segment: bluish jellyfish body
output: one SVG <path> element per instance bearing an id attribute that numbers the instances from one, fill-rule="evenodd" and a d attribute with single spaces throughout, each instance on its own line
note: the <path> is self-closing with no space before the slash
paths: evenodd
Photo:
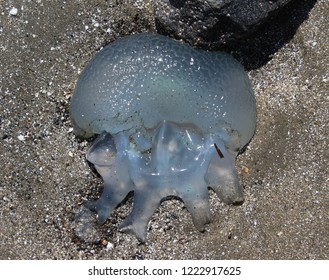
<path id="1" fill-rule="evenodd" d="M 194 49 L 189 46 L 160 35 L 143 33 L 122 38 L 105 47 L 87 64 L 78 81 L 71 102 L 70 112 L 75 133 L 81 137 L 99 136 L 87 152 L 87 160 L 94 164 L 104 181 L 104 190 L 99 200 L 87 202 L 87 206 L 97 212 L 99 222 L 103 223 L 119 203 L 133 190 L 134 195 L 133 210 L 120 226 L 121 230 L 135 234 L 138 239 L 145 242 L 147 224 L 156 209 L 165 197 L 176 196 L 182 199 L 192 217 L 194 225 L 201 231 L 210 220 L 210 210 L 208 194 L 208 187 L 212 188 L 225 203 L 239 203 L 243 201 L 243 191 L 239 183 L 235 166 L 235 160 L 238 153 L 251 139 L 254 133 L 256 124 L 256 108 L 254 96 L 250 81 L 241 64 L 229 55 L 221 52 L 208 52 Z"/>

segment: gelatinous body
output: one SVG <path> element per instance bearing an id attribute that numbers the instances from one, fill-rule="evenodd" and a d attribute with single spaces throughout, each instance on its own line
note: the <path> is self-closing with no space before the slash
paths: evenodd
<path id="1" fill-rule="evenodd" d="M 126 196 L 129 192 L 134 191 L 134 201 L 133 210 L 120 226 L 123 231 L 133 232 L 141 241 L 145 241 L 147 224 L 150 218 L 163 199 L 169 196 L 176 196 L 182 199 L 190 213 L 196 228 L 202 231 L 210 219 L 208 195 L 208 187 L 212 188 L 225 203 L 235 203 L 243 201 L 243 192 L 239 184 L 235 168 L 235 159 L 240 149 L 248 143 L 254 134 L 256 122 L 256 106 L 251 84 L 241 65 L 233 58 L 225 53 L 200 51 L 160 35 L 148 34 L 139 34 L 120 39 L 103 48 L 86 67 L 79 78 L 71 103 L 71 117 L 75 132 L 78 136 L 85 137 L 100 134 L 87 154 L 87 160 L 94 164 L 105 184 L 103 193 L 99 200 L 86 203 L 90 208 L 97 210 L 99 222 L 104 222 L 113 210 Z"/>

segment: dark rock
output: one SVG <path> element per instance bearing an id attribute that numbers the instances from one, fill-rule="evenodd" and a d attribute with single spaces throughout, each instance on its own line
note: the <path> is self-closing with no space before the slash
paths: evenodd
<path id="1" fill-rule="evenodd" d="M 193 45 L 204 46 L 208 48 L 226 44 L 237 40 L 248 35 L 258 28 L 260 25 L 272 16 L 281 8 L 292 0 L 210 0 L 206 1 L 202 0 L 154 0 L 153 2 L 158 32 L 167 35 L 172 35 L 177 38 L 181 38 Z"/>

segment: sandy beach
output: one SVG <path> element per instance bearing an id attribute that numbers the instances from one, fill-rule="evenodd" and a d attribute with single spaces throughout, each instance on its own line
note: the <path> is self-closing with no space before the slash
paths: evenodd
<path id="1" fill-rule="evenodd" d="M 329 2 L 325 0 L 307 1 L 283 23 L 284 38 L 277 36 L 270 45 L 259 38 L 248 46 L 248 50 L 243 46 L 232 48 L 233 55 L 242 62 L 247 70 L 253 85 L 257 102 L 258 116 L 256 134 L 247 148 L 237 159 L 236 165 L 245 194 L 245 202 L 239 206 L 225 205 L 210 191 L 212 221 L 203 233 L 195 230 L 190 215 L 181 201 L 173 199 L 163 202 L 149 223 L 147 244 L 142 244 L 133 236 L 119 232 L 117 227 L 131 210 L 133 200 L 130 196 L 111 216 L 105 224 L 91 230 L 89 240 L 81 240 L 74 233 L 74 216 L 83 202 L 101 195 L 103 181 L 90 167 L 84 158 L 91 141 L 80 141 L 74 136 L 69 116 L 69 105 L 75 84 L 84 66 L 101 47 L 125 35 L 142 32 L 156 32 L 151 5 L 148 1 L 137 1 L 133 4 L 117 5 L 116 1 L 0 1 L 0 157 L 2 164 L 0 172 L 0 259 L 329 259 L 328 113 L 329 55 Z M 272 32 L 280 35 L 274 27 L 265 37 Z"/>

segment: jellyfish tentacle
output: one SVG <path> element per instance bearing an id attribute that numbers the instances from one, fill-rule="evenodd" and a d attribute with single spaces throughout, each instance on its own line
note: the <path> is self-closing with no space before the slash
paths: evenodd
<path id="1" fill-rule="evenodd" d="M 146 238 L 147 226 L 149 221 L 156 210 L 159 207 L 161 199 L 162 199 L 157 192 L 149 191 L 146 197 L 144 192 L 135 192 L 133 206 L 133 208 L 131 212 L 123 222 L 119 226 L 120 231 L 134 234 L 141 242 L 146 243 Z M 148 189 L 152 189 L 152 187 L 146 186 Z"/>
<path id="2" fill-rule="evenodd" d="M 179 124 L 168 121 L 162 121 L 155 129 L 149 143 L 142 138 L 142 143 L 137 143 L 136 139 L 131 144 L 128 132 L 121 132 L 113 136 L 107 133 L 102 133 L 87 153 L 87 159 L 92 162 L 103 179 L 105 184 L 104 190 L 100 198 L 96 201 L 86 203 L 88 207 L 97 211 L 99 223 L 103 223 L 115 208 L 127 195 L 130 191 L 134 191 L 134 199 L 132 211 L 119 227 L 121 231 L 134 234 L 141 242 L 145 242 L 147 227 L 149 221 L 163 199 L 169 196 L 176 196 L 181 198 L 190 214 L 196 228 L 200 231 L 204 231 L 206 224 L 210 222 L 211 216 L 208 189 L 209 185 L 225 203 L 237 203 L 243 201 L 243 194 L 235 168 L 235 160 L 237 153 L 234 149 L 236 140 L 227 144 L 227 139 L 235 139 L 224 130 L 217 134 L 204 135 L 196 126 Z M 140 146 L 147 147 L 151 144 L 151 149 L 140 150 Z"/>
<path id="3" fill-rule="evenodd" d="M 102 176 L 104 183 L 104 190 L 99 200 L 86 202 L 86 206 L 90 209 L 96 211 L 98 215 L 98 221 L 101 225 L 105 221 L 117 205 L 121 203 L 130 191 L 134 190 L 134 185 L 129 176 L 128 163 L 128 157 L 126 151 L 129 142 L 127 138 L 124 134 L 119 134 L 114 137 L 112 137 L 109 133 L 103 132 L 96 140 L 87 153 L 87 159 L 92 163 L 93 163 L 98 173 Z"/>
<path id="4" fill-rule="evenodd" d="M 216 139 L 216 143 L 217 149 L 219 149 L 222 155 L 215 154 L 213 155 L 206 175 L 205 180 L 210 187 L 215 191 L 217 195 L 221 200 L 227 204 L 237 204 L 242 203 L 244 199 L 243 194 L 243 189 L 239 182 L 239 181 L 235 165 L 235 161 L 237 153 L 227 149 L 223 141 Z"/>
<path id="5" fill-rule="evenodd" d="M 180 195 L 183 201 L 192 218 L 193 223 L 197 230 L 204 231 L 205 225 L 209 223 L 211 219 L 210 207 L 209 202 L 209 197 L 207 187 L 204 182 L 201 182 L 201 180 L 194 181 L 190 187 L 192 189 L 198 188 L 198 192 L 193 191 L 189 193 L 185 191 Z"/>

